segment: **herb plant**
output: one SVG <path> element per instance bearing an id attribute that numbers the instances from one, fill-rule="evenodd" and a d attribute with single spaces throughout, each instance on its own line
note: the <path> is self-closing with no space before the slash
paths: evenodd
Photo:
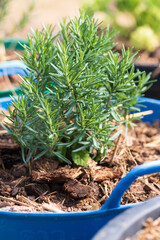
<path id="1" fill-rule="evenodd" d="M 114 143 L 120 132 L 119 128 L 121 124 L 125 124 L 126 128 L 131 125 L 130 120 L 127 116 L 129 112 L 137 110 L 135 106 L 137 99 L 150 85 L 149 78 L 144 72 L 134 72 L 134 60 L 136 54 L 131 55 L 131 50 L 122 49 L 122 58 L 116 51 L 112 50 L 114 46 L 113 42 L 114 34 L 108 28 L 99 30 L 99 24 L 93 17 L 88 16 L 86 12 L 80 12 L 80 16 L 70 20 L 67 24 L 65 20 L 60 24 L 60 31 L 55 37 L 51 26 L 45 27 L 41 30 L 33 31 L 31 35 L 28 35 L 28 42 L 29 46 L 24 46 L 24 55 L 23 60 L 30 70 L 30 75 L 24 77 L 21 88 L 23 95 L 16 97 L 12 97 L 12 105 L 14 109 L 9 108 L 9 113 L 8 118 L 11 123 L 6 123 L 5 127 L 13 138 L 21 145 L 23 161 L 27 164 L 30 160 L 37 159 L 42 156 L 55 157 L 69 164 L 73 162 L 79 165 L 87 166 L 87 161 L 91 157 L 97 161 L 103 160 L 106 155 L 107 151 Z"/>
<path id="2" fill-rule="evenodd" d="M 2 21 L 7 13 L 7 7 L 10 1 L 11 0 L 0 0 L 0 23 Z"/>

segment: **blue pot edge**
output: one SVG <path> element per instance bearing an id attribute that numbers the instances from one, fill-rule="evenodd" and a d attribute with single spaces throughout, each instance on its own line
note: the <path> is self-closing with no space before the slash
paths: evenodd
<path id="1" fill-rule="evenodd" d="M 160 100 L 151 98 L 143 97 L 139 97 L 138 99 L 140 102 L 141 100 L 143 104 L 143 101 L 151 103 L 160 105 Z"/>
<path id="2" fill-rule="evenodd" d="M 146 102 L 147 102 L 160 105 L 160 100 L 150 98 L 144 97 L 140 97 L 137 99 L 143 102 L 141 103 Z M 0 102 L 10 102 L 11 99 L 9 95 L 8 97 L 0 97 Z"/>

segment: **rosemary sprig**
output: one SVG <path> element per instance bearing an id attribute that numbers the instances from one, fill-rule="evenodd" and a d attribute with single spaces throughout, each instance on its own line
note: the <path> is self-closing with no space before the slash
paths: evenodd
<path id="1" fill-rule="evenodd" d="M 134 71 L 134 59 L 136 54 L 132 55 L 130 50 L 122 49 L 122 56 L 113 49 L 114 45 L 113 43 L 114 33 L 108 27 L 100 31 L 98 22 L 92 17 L 88 16 L 86 12 L 80 12 L 80 16 L 70 20 L 67 24 L 65 20 L 60 24 L 60 31 L 55 37 L 51 26 L 45 27 L 41 30 L 33 31 L 31 35 L 28 35 L 28 42 L 29 46 L 24 46 L 24 55 L 23 60 L 30 70 L 31 74 L 23 79 L 21 86 L 22 96 L 12 97 L 12 104 L 14 110 L 9 109 L 9 114 L 8 118 L 12 123 L 4 126 L 16 141 L 21 145 L 23 161 L 27 164 L 32 159 L 36 159 L 45 155 L 52 157 L 58 157 L 60 160 L 70 164 L 73 162 L 87 167 L 87 161 L 91 157 L 97 160 L 103 160 L 109 148 L 114 144 L 114 140 L 118 137 L 121 132 L 116 129 L 125 122 L 127 127 L 130 120 L 127 117 L 129 112 L 138 109 L 135 106 L 137 99 L 147 88 L 150 84 L 149 77 L 144 73 Z M 96 148 L 97 155 L 92 154 Z"/>

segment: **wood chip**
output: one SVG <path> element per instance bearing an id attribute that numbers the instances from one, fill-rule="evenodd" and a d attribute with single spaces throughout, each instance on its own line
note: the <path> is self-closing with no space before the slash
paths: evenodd
<path id="1" fill-rule="evenodd" d="M 127 119 L 135 118 L 148 115 L 153 114 L 153 110 L 146 110 L 148 111 L 144 111 L 132 114 L 127 115 L 126 119 L 129 120 Z M 124 118 L 121 118 L 121 120 L 124 120 Z"/>
<path id="2" fill-rule="evenodd" d="M 29 205 L 20 201 L 10 198 L 2 196 L 0 196 L 0 199 L 4 201 L 11 202 L 15 204 L 28 207 Z"/>
<path id="3" fill-rule="evenodd" d="M 83 174 L 82 168 L 81 167 L 77 169 L 71 168 L 71 167 L 67 165 L 68 166 L 62 167 L 58 168 L 60 169 L 56 169 L 52 172 L 40 171 L 32 171 L 32 180 L 37 182 L 41 182 L 45 181 L 49 182 L 53 181 L 54 182 L 63 183 L 70 179 L 75 179 L 79 177 Z"/>
<path id="4" fill-rule="evenodd" d="M 65 192 L 71 196 L 71 197 L 75 199 L 79 199 L 83 198 L 87 196 L 89 196 L 91 189 L 92 188 L 87 185 L 85 185 L 81 183 L 75 179 L 71 179 L 73 180 L 68 180 L 65 184 L 64 182 L 64 187 L 63 187 Z"/>
<path id="5" fill-rule="evenodd" d="M 10 143 L 6 141 L 5 142 L 1 142 L 0 140 L 0 149 L 18 149 L 19 147 L 19 145 L 17 143 L 13 142 Z"/>
<path id="6" fill-rule="evenodd" d="M 51 203 L 47 204 L 49 203 L 42 203 L 42 207 L 43 209 L 51 212 L 61 213 L 65 212 L 63 211 L 55 204 Z"/>

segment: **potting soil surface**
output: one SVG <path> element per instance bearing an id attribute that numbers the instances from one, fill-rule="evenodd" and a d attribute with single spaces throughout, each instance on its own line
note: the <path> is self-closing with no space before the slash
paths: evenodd
<path id="1" fill-rule="evenodd" d="M 46 211 L 53 212 L 60 212 L 83 211 L 99 209 L 108 198 L 114 187 L 125 174 L 132 168 L 145 162 L 160 159 L 160 133 L 159 122 L 156 121 L 152 126 L 148 123 L 138 122 L 136 127 L 129 130 L 127 140 L 122 133 L 115 143 L 117 147 L 112 147 L 109 151 L 104 161 L 99 164 L 91 159 L 88 162 L 88 168 L 74 165 L 73 166 L 61 164 L 55 159 L 51 159 L 44 157 L 33 162 L 30 174 L 28 169 L 24 164 L 22 160 L 20 146 L 4 133 L 4 130 L 0 130 L 0 210 L 30 212 L 42 212 Z M 160 194 L 160 173 L 142 177 L 135 181 L 125 194 L 122 200 L 122 204 L 134 203 L 142 201 Z"/>

